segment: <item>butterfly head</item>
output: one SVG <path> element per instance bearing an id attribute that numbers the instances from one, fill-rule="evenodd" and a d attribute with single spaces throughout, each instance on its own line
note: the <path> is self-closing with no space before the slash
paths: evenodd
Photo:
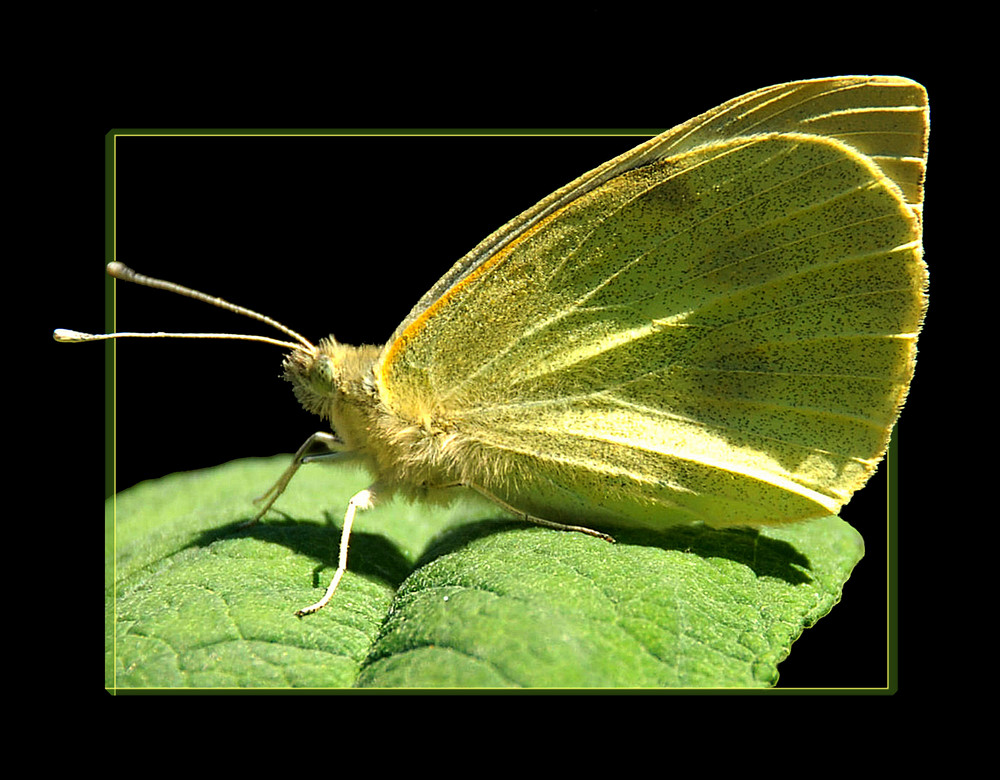
<path id="1" fill-rule="evenodd" d="M 283 366 L 285 379 L 292 383 L 296 397 L 306 410 L 328 420 L 335 420 L 338 410 L 346 404 L 364 403 L 369 393 L 364 377 L 370 373 L 379 350 L 372 346 L 357 347 L 338 343 L 332 336 L 321 340 L 313 349 L 298 348 L 286 356 Z"/>

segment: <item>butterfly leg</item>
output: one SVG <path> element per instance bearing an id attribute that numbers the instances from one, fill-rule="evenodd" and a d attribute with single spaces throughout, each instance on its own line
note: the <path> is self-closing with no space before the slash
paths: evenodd
<path id="1" fill-rule="evenodd" d="M 346 571 L 349 540 L 354 517 L 357 510 L 369 509 L 373 506 L 375 499 L 374 485 L 360 491 L 350 499 L 344 520 L 340 544 L 338 567 L 325 594 L 318 602 L 298 610 L 294 613 L 300 617 L 318 611 L 330 601 Z"/>
<path id="2" fill-rule="evenodd" d="M 261 519 L 284 491 L 292 478 L 302 464 L 310 461 L 337 454 L 342 443 L 335 435 L 323 432 L 317 432 L 312 435 L 303 443 L 294 456 L 292 462 L 275 484 L 263 495 L 254 500 L 255 504 L 266 502 L 254 517 L 243 525 L 251 526 Z M 323 449 L 322 453 L 318 454 L 313 451 L 317 449 Z"/>
<path id="3" fill-rule="evenodd" d="M 513 507 L 484 489 L 474 485 L 465 485 L 511 513 L 518 516 L 531 523 L 559 530 L 577 532 L 596 537 L 614 544 L 615 540 L 612 536 L 584 526 L 568 525 L 532 516 Z"/>

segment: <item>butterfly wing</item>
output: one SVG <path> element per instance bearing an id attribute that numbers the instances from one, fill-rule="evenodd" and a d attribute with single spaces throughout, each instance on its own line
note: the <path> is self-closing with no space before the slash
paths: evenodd
<path id="1" fill-rule="evenodd" d="M 377 371 L 383 400 L 394 413 L 450 438 L 459 454 L 462 480 L 533 516 L 560 522 L 650 526 L 699 520 L 714 526 L 776 523 L 835 512 L 863 485 L 881 458 L 913 372 L 916 339 L 925 307 L 926 270 L 921 258 L 919 202 L 926 143 L 926 104 L 921 87 L 901 79 L 839 79 L 775 87 L 738 98 L 637 148 L 563 189 L 513 222 L 488 252 L 446 274 L 449 286 L 412 316 L 382 355 Z"/>

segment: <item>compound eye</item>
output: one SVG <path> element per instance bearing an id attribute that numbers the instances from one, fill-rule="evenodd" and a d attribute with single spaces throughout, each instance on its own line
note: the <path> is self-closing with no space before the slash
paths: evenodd
<path id="1" fill-rule="evenodd" d="M 309 381 L 315 391 L 321 393 L 328 393 L 334 388 L 335 384 L 334 366 L 329 357 L 325 355 L 318 356 L 311 369 L 309 375 Z"/>

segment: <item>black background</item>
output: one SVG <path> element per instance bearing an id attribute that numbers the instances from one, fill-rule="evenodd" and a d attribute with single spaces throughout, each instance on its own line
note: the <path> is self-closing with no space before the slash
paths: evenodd
<path id="1" fill-rule="evenodd" d="M 686 79 L 620 102 L 613 93 L 589 106 L 558 101 L 511 107 L 492 103 L 438 116 L 385 110 L 347 116 L 331 109 L 322 122 L 282 123 L 294 127 L 363 126 L 356 136 L 280 137 L 177 137 L 177 123 L 162 137 L 118 137 L 116 147 L 116 231 L 101 255 L 102 139 L 94 134 L 84 210 L 95 220 L 79 255 L 58 264 L 57 284 L 65 291 L 55 326 L 97 331 L 105 328 L 101 313 L 110 287 L 103 274 L 104 263 L 115 258 L 144 273 L 181 283 L 267 314 L 315 341 L 331 333 L 345 343 L 383 343 L 418 299 L 449 266 L 493 230 L 558 187 L 656 133 L 742 93 L 776 82 L 848 72 L 883 72 L 914 77 L 929 88 L 933 115 L 926 209 L 926 257 L 931 269 L 931 305 L 911 397 L 898 427 L 901 529 L 918 528 L 925 506 L 916 500 L 920 460 L 928 455 L 936 364 L 941 360 L 934 299 L 949 296 L 942 237 L 946 232 L 949 119 L 954 99 L 928 69 L 883 65 L 879 67 L 773 68 Z M 251 342 L 124 340 L 117 345 L 117 488 L 180 470 L 211 467 L 235 458 L 291 452 L 321 424 L 297 405 L 289 385 L 280 378 L 281 349 Z M 842 603 L 798 641 L 790 659 L 780 666 L 782 687 L 880 687 L 886 685 L 887 575 L 885 488 L 885 465 L 842 514 L 866 539 L 867 554 L 846 586 Z M 76 472 L 100 474 L 104 467 L 101 434 L 103 347 L 56 344 L 50 377 L 67 391 L 51 410 L 74 447 Z M 174 295 L 119 283 L 116 304 L 119 330 L 251 332 L 281 337 L 266 326 Z M 443 136 L 367 135 L 372 127 L 497 127 L 497 136 Z M 512 127 L 587 129 L 604 137 L 573 135 L 509 137 Z M 130 124 L 125 116 L 114 126 L 119 133 Z M 639 134 L 616 138 L 622 127 Z"/>

